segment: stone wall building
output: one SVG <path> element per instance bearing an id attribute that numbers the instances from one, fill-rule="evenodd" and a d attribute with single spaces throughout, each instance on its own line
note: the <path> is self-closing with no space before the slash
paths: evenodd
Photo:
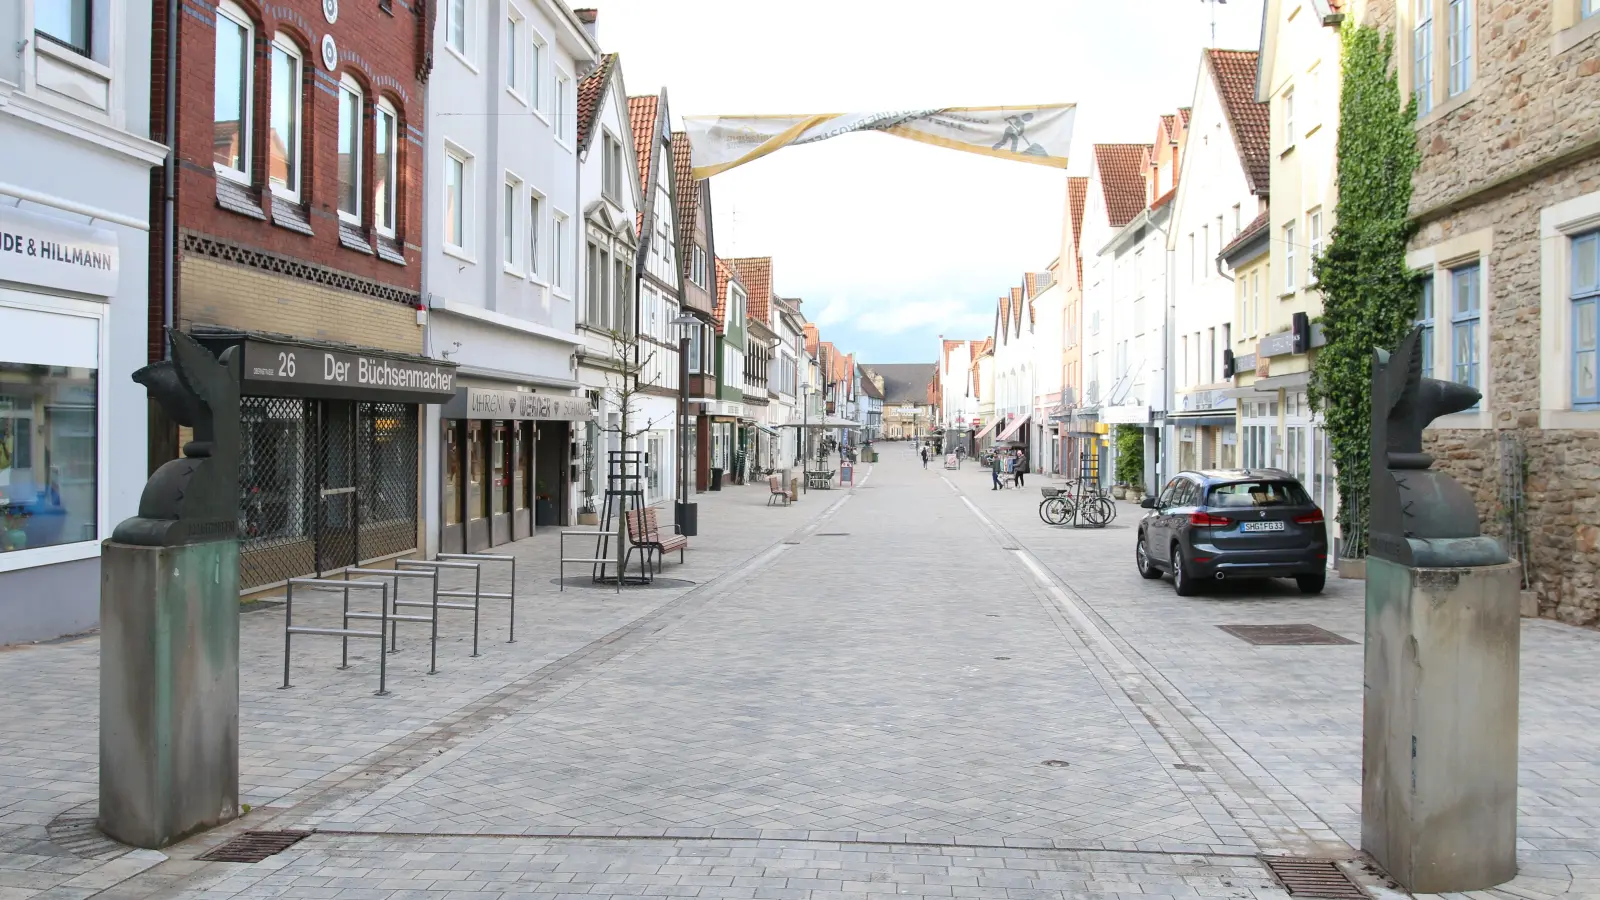
<path id="1" fill-rule="evenodd" d="M 1600 396 L 1596 372 L 1596 306 L 1600 292 L 1600 133 L 1592 126 L 1600 101 L 1600 9 L 1582 0 L 1390 0 L 1370 4 L 1366 20 L 1395 34 L 1401 91 L 1417 96 L 1421 164 L 1415 176 L 1412 215 L 1419 229 L 1407 261 L 1430 274 L 1417 319 L 1429 331 L 1428 362 L 1433 376 L 1473 384 L 1485 395 L 1478 409 L 1440 419 L 1429 434 L 1429 451 L 1474 493 L 1487 531 L 1503 536 L 1522 559 L 1539 614 L 1577 624 L 1600 625 Z"/>

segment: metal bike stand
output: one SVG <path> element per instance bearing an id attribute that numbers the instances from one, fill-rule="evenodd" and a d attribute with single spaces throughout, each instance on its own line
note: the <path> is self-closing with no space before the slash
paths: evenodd
<path id="1" fill-rule="evenodd" d="M 615 563 L 615 560 L 609 558 L 591 557 L 568 557 L 565 550 L 565 540 L 570 536 L 575 536 L 595 538 L 597 543 L 597 549 L 594 553 L 599 554 L 598 546 L 602 538 L 611 536 L 609 532 L 589 530 L 564 530 L 559 533 L 559 556 L 558 571 L 559 591 L 564 592 L 565 583 L 564 570 L 566 563 L 584 563 L 592 566 Z M 616 580 L 616 590 L 620 594 L 623 579 L 619 576 Z"/>
<path id="2" fill-rule="evenodd" d="M 386 662 L 387 652 L 385 644 L 388 630 L 388 585 L 380 582 L 346 581 L 305 577 L 288 579 L 285 606 L 285 637 L 284 682 L 280 689 L 289 689 L 291 641 L 294 634 L 333 636 L 339 636 L 343 644 L 341 669 L 348 668 L 348 638 L 376 638 L 379 643 L 380 684 L 376 696 L 386 696 Z M 342 590 L 344 609 L 344 628 L 327 628 L 292 625 L 292 616 L 294 593 L 296 585 L 303 587 Z M 349 592 L 351 588 L 380 591 L 380 630 L 376 632 L 353 630 L 348 627 L 352 615 L 349 611 Z"/>
<path id="3" fill-rule="evenodd" d="M 472 570 L 474 578 L 474 587 L 473 591 L 445 590 L 435 590 L 435 605 L 440 609 L 470 610 L 474 613 L 473 628 L 473 650 L 470 657 L 479 657 L 479 631 L 481 588 L 481 573 L 480 564 L 473 562 L 430 560 L 396 560 L 396 568 L 421 568 Z M 472 597 L 475 602 L 467 604 L 438 602 L 438 598 L 446 597 L 459 598 Z M 428 605 L 418 601 L 406 601 L 397 605 L 411 606 Z"/>
<path id="4" fill-rule="evenodd" d="M 347 580 L 351 575 L 372 576 L 392 579 L 392 591 L 390 599 L 391 612 L 388 617 L 389 627 L 389 653 L 398 653 L 397 642 L 398 622 L 426 622 L 431 624 L 430 647 L 430 668 L 426 674 L 437 674 L 436 658 L 438 619 L 438 570 L 376 569 L 353 568 L 345 570 L 344 574 Z M 431 607 L 431 614 L 424 616 L 402 615 L 397 612 L 398 606 L 410 603 L 400 599 L 399 585 L 401 578 L 420 578 L 432 580 L 432 603 L 419 605 Z M 350 613 L 349 618 L 380 618 L 376 613 Z"/>
<path id="5" fill-rule="evenodd" d="M 510 564 L 510 587 L 508 593 L 481 593 L 481 599 L 502 600 L 509 601 L 508 643 L 515 643 L 515 607 L 516 557 L 506 554 L 470 553 L 461 554 L 451 553 L 438 553 L 437 560 L 461 560 L 487 562 L 504 562 Z"/>

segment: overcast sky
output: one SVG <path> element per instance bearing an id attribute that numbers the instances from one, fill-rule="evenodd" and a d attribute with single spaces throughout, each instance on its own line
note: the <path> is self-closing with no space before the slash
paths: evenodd
<path id="1" fill-rule="evenodd" d="M 626 89 L 634 95 L 667 88 L 675 128 L 683 115 L 832 113 L 931 107 L 1074 102 L 1080 104 L 1071 173 L 1085 174 L 1093 142 L 1151 142 L 1159 114 L 1191 103 L 1200 50 L 1210 43 L 1211 6 L 1203 0 L 1015 0 L 969 3 L 916 0 L 596 0 L 600 43 L 608 51 L 620 52 Z M 1028 271 L 1042 271 L 1059 253 L 1066 183 L 1061 170 L 964 154 L 876 133 L 783 150 L 711 179 L 719 256 L 773 256 L 775 292 L 804 299 L 803 310 L 837 346 L 867 362 L 933 361 L 939 336 L 980 339 L 991 332 L 995 300 Z M 1216 7 L 1217 47 L 1256 49 L 1263 0 L 1228 0 Z"/>

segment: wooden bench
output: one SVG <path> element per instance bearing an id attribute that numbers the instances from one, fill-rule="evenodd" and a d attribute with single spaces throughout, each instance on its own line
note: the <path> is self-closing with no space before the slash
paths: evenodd
<path id="1" fill-rule="evenodd" d="M 663 554 L 675 551 L 680 552 L 680 563 L 684 562 L 684 552 L 688 545 L 688 538 L 678 533 L 662 534 L 659 527 L 658 512 L 653 506 L 627 512 L 625 517 L 630 545 L 628 555 L 636 547 L 640 550 L 644 564 L 648 570 L 650 554 L 655 554 L 655 570 L 660 573 Z"/>
<path id="2" fill-rule="evenodd" d="M 782 475 L 772 474 L 768 476 L 769 492 L 768 507 L 781 498 L 783 504 L 787 506 L 791 499 L 787 488 L 783 483 Z"/>

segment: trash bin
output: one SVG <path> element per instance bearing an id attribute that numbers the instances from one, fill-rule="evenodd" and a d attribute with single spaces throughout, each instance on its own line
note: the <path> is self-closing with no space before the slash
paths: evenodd
<path id="1" fill-rule="evenodd" d="M 722 479 L 724 470 L 713 466 L 710 470 L 710 480 L 709 489 L 712 491 L 720 491 L 722 488 Z"/>

